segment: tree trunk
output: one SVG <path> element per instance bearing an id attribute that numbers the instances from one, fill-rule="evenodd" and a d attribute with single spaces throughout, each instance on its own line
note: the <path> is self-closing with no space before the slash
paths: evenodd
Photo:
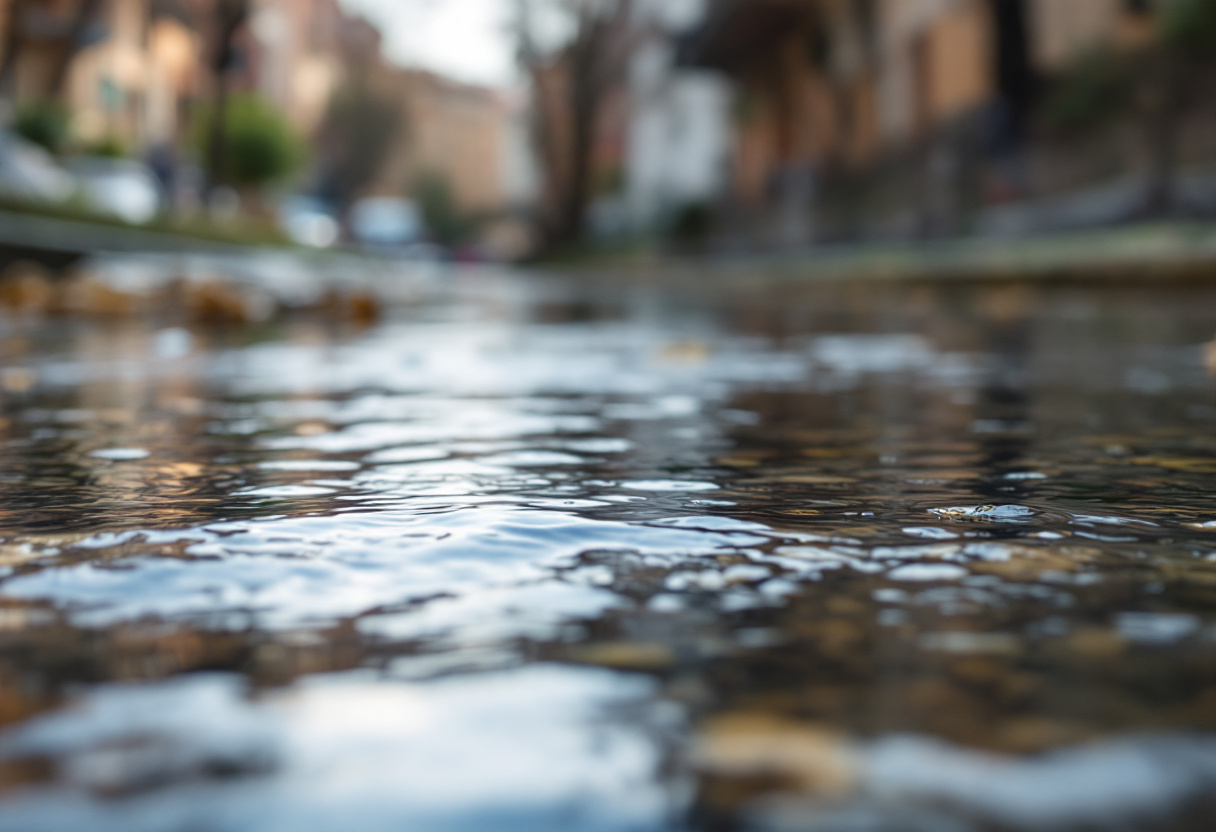
<path id="1" fill-rule="evenodd" d="M 1185 101 L 1186 68 L 1178 57 L 1169 55 L 1160 57 L 1154 72 L 1153 97 L 1147 122 L 1147 141 L 1149 157 L 1149 168 L 1142 211 L 1145 216 L 1158 217 L 1167 215 L 1175 209 L 1174 181 L 1177 173 L 1177 149 L 1182 112 Z"/>
<path id="2" fill-rule="evenodd" d="M 0 105 L 14 106 L 16 97 L 17 67 L 24 44 L 22 25 L 29 0 L 11 0 L 8 4 L 8 18 L 5 22 L 5 35 L 3 47 L 3 55 L 0 59 Z M 0 116 L 8 115 L 0 112 Z"/>
<path id="3" fill-rule="evenodd" d="M 606 95 L 623 75 L 632 47 L 630 28 L 634 0 L 614 0 L 610 5 L 588 1 L 568 5 L 574 17 L 575 37 L 557 57 L 543 55 L 531 38 L 531 12 L 529 0 L 516 0 L 519 11 L 521 59 L 531 72 L 536 93 L 535 139 L 539 157 L 546 170 L 546 201 L 542 229 L 547 246 L 562 246 L 579 240 L 586 231 L 588 209 L 594 195 L 594 157 L 598 124 Z M 563 73 L 566 89 L 556 90 L 554 73 Z"/>
<path id="4" fill-rule="evenodd" d="M 206 191 L 209 196 L 225 184 L 227 161 L 227 127 L 226 122 L 229 87 L 227 71 L 221 71 L 216 74 L 213 101 L 213 109 L 209 126 L 207 161 Z"/>
<path id="5" fill-rule="evenodd" d="M 571 112 L 570 161 L 569 177 L 557 227 L 557 243 L 571 243 L 581 238 L 585 230 L 587 210 L 591 194 L 592 158 L 594 151 L 596 125 L 603 98 L 603 91 L 597 72 L 604 34 L 599 23 L 594 21 L 585 25 L 578 42 L 571 49 L 571 75 L 569 107 Z"/>
<path id="6" fill-rule="evenodd" d="M 214 88 L 213 93 L 213 108 L 208 136 L 206 190 L 209 197 L 225 183 L 227 163 L 227 114 L 230 89 L 230 73 L 236 57 L 236 37 L 247 20 L 250 12 L 249 0 L 215 0 L 214 39 L 211 61 Z"/>
<path id="7" fill-rule="evenodd" d="M 64 92 L 73 61 L 84 46 L 89 26 L 94 20 L 101 6 L 101 0 L 79 0 L 68 35 L 58 54 L 50 76 L 48 94 L 53 98 L 61 98 Z"/>

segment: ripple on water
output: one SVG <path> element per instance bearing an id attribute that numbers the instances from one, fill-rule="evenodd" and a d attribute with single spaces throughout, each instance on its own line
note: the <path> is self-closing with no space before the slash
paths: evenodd
<path id="1" fill-rule="evenodd" d="M 1171 388 L 1149 403 L 1127 393 L 1122 368 L 1195 331 L 1211 302 L 1183 302 L 1159 288 L 1131 303 L 1077 288 L 1040 305 L 980 286 L 827 292 L 799 301 L 798 292 L 667 295 L 665 289 L 480 281 L 466 275 L 443 283 L 442 295 L 363 331 L 288 319 L 249 331 L 191 330 L 189 356 L 151 359 L 163 337 L 134 319 L 85 325 L 0 322 L 0 350 L 30 369 L 5 373 L 0 484 L 0 712 L 15 715 L 0 736 L 0 766 L 8 813 L 33 832 L 90 829 L 368 830 L 645 832 L 685 828 L 693 794 L 707 826 L 729 828 L 781 804 L 791 812 L 774 829 L 1123 828 L 1132 814 L 1145 828 L 1213 783 L 1209 608 L 1212 444 L 1194 414 L 1211 396 L 1211 379 L 1188 364 L 1170 368 Z M 1136 736 L 1143 726 L 1173 727 L 1190 735 Z M 743 702 L 750 709 L 725 730 L 718 718 Z"/>
<path id="2" fill-rule="evenodd" d="M 273 518 L 213 525 L 190 532 L 185 552 L 191 559 L 129 558 L 113 569 L 102 559 L 15 577 L 4 584 L 5 596 L 32 600 L 53 599 L 72 608 L 72 620 L 87 626 L 105 626 L 150 616 L 203 617 L 231 610 L 248 611 L 260 626 L 276 629 L 305 625 L 319 626 L 378 608 L 449 595 L 457 598 L 553 580 L 555 568 L 574 563 L 583 551 L 641 553 L 664 562 L 734 550 L 757 541 L 755 536 L 726 532 L 640 526 L 629 522 L 598 520 L 564 511 L 533 509 L 487 502 L 460 507 L 432 505 L 434 510 L 383 509 L 347 515 Z M 517 631 L 507 604 L 497 617 L 484 610 L 481 618 L 468 618 L 464 625 L 482 632 L 498 626 L 504 638 Z M 589 600 L 585 610 L 567 609 L 568 616 L 593 616 L 604 608 L 597 597 L 581 596 Z M 527 607 L 525 591 L 515 606 Z M 413 612 L 425 614 L 425 602 Z"/>
<path id="3" fill-rule="evenodd" d="M 979 505 L 977 506 L 960 506 L 928 509 L 932 513 L 945 519 L 983 521 L 997 523 L 1027 523 L 1036 516 L 1036 511 L 1024 505 Z"/>
<path id="4" fill-rule="evenodd" d="M 466 832 L 489 828 L 557 832 L 569 830 L 655 830 L 663 827 L 667 795 L 651 777 L 662 752 L 642 725 L 612 718 L 611 711 L 644 704 L 653 686 L 646 680 L 594 669 L 538 665 L 513 671 L 416 684 L 389 681 L 361 672 L 314 677 L 290 688 L 251 700 L 240 677 L 204 674 L 156 684 L 101 686 L 74 708 L 51 714 L 0 734 L 0 760 L 53 759 L 64 768 L 59 787 L 6 799 L 5 825 L 31 832 L 84 829 L 94 832 L 163 832 L 168 829 L 217 828 L 247 832 L 269 830 L 392 832 L 405 828 Z M 124 801 L 106 800 L 104 794 L 135 795 Z"/>
<path id="5" fill-rule="evenodd" d="M 334 494 L 336 490 L 327 487 L 312 485 L 282 485 L 280 486 L 267 486 L 248 489 L 236 492 L 241 495 L 268 498 L 282 498 L 287 499 L 323 496 Z"/>
<path id="6" fill-rule="evenodd" d="M 953 581 L 960 580 L 969 574 L 967 570 L 960 566 L 948 564 L 910 564 L 896 568 L 887 573 L 887 577 L 897 581 L 920 582 Z"/>
<path id="7" fill-rule="evenodd" d="M 358 471 L 362 466 L 357 462 L 338 460 L 310 459 L 308 460 L 283 460 L 267 461 L 258 463 L 258 469 L 269 471 L 294 472 L 337 472 Z"/>
<path id="8" fill-rule="evenodd" d="M 717 490 L 721 487 L 714 483 L 682 480 L 627 480 L 620 483 L 621 487 L 631 490 L 650 492 L 704 492 Z"/>
<path id="9" fill-rule="evenodd" d="M 144 449 L 138 448 L 111 448 L 93 451 L 89 455 L 95 458 L 112 461 L 135 461 L 144 459 L 150 456 L 150 452 Z"/>

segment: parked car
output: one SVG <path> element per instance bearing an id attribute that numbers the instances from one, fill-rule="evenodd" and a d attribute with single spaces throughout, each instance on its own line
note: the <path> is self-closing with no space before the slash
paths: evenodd
<path id="1" fill-rule="evenodd" d="M 319 248 L 326 248 L 336 244 L 340 235 L 340 226 L 335 216 L 325 203 L 312 197 L 295 196 L 284 199 L 279 205 L 278 212 L 279 225 L 291 240 L 301 245 Z"/>
<path id="2" fill-rule="evenodd" d="M 350 233 L 356 242 L 374 248 L 401 248 L 419 242 L 423 235 L 423 223 L 417 205 L 409 200 L 390 197 L 369 197 L 360 200 L 352 207 L 349 218 Z"/>
<path id="3" fill-rule="evenodd" d="M 81 157 L 71 161 L 68 166 L 78 182 L 82 196 L 93 208 L 134 224 L 143 224 L 153 219 L 159 212 L 161 205 L 161 189 L 156 174 L 145 164 L 134 160 L 99 157 Z"/>
<path id="4" fill-rule="evenodd" d="M 76 184 L 71 174 L 58 165 L 47 151 L 7 131 L 0 131 L 0 195 L 21 199 L 44 201 L 61 201 L 70 197 L 75 190 Z"/>

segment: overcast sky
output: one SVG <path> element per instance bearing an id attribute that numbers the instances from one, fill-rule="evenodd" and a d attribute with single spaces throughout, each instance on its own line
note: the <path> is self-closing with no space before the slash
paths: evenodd
<path id="1" fill-rule="evenodd" d="M 379 26 L 384 34 L 386 55 L 393 61 L 405 66 L 426 68 L 469 82 L 499 86 L 512 80 L 514 65 L 514 48 L 507 30 L 510 19 L 510 0 L 341 0 L 346 8 L 364 15 Z"/>
<path id="2" fill-rule="evenodd" d="M 340 0 L 347 9 L 363 14 L 379 26 L 384 35 L 386 56 L 402 66 L 426 68 L 464 81 L 494 86 L 504 86 L 516 79 L 515 48 L 510 30 L 514 12 L 514 0 Z M 704 0 L 638 0 L 638 9 L 675 30 L 683 28 L 699 19 Z M 552 10 L 556 4 L 535 5 L 534 32 L 542 43 L 559 44 L 566 37 L 568 21 Z"/>

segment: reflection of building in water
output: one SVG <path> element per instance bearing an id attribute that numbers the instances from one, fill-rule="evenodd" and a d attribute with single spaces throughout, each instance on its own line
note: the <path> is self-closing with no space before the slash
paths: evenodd
<path id="1" fill-rule="evenodd" d="M 171 371 L 202 339 L 223 337 L 222 330 L 189 333 L 176 329 L 156 331 L 131 320 L 100 325 L 71 327 L 57 333 L 55 338 L 71 337 L 68 365 L 90 369 L 66 393 L 40 388 L 36 369 L 27 385 L 0 393 L 15 450 L 8 467 L 19 475 L 0 485 L 4 497 L 0 525 L 12 531 L 48 533 L 65 537 L 131 529 L 180 529 L 198 527 L 230 516 L 248 504 L 239 489 L 257 486 L 266 475 L 253 463 L 242 464 L 243 455 L 254 450 L 249 436 L 238 426 L 230 429 L 224 415 L 203 401 L 213 394 L 198 375 Z M 293 326 L 287 336 L 312 343 L 328 337 L 323 329 L 302 323 Z M 177 543 L 170 544 L 164 554 L 180 554 Z M 88 425 L 88 443 L 77 441 Z M 48 451 L 56 455 L 54 465 L 46 461 Z"/>
<path id="2" fill-rule="evenodd" d="M 336 0 L 257 0 L 251 20 L 249 44 L 249 69 L 253 76 L 252 86 L 276 104 L 302 133 L 309 134 L 318 124 L 333 93 L 342 77 L 346 47 L 347 27 L 359 21 L 348 21 Z"/>

